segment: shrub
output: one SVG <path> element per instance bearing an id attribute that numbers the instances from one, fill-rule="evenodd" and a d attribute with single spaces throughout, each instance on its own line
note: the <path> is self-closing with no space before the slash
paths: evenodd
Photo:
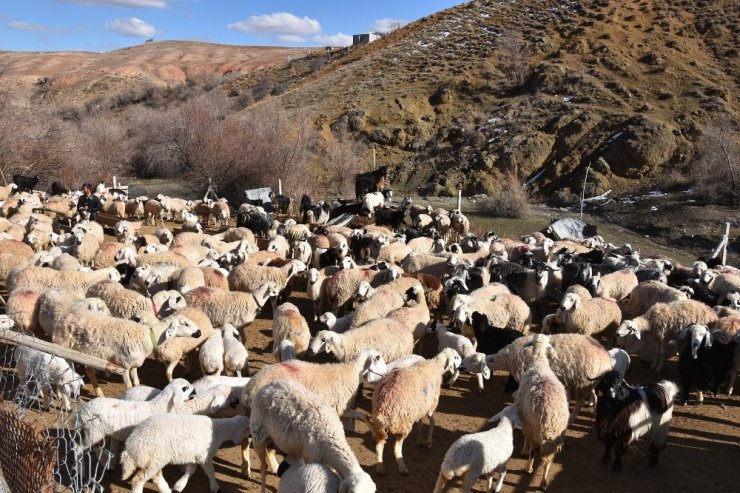
<path id="1" fill-rule="evenodd" d="M 478 201 L 476 205 L 479 211 L 485 214 L 489 214 L 493 216 L 511 218 L 520 218 L 526 216 L 530 211 L 530 206 L 527 194 L 519 183 L 513 179 L 508 179 L 503 185 L 502 190 Z"/>

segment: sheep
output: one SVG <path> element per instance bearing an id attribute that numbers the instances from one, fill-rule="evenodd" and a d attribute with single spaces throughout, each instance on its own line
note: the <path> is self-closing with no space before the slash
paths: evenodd
<path id="1" fill-rule="evenodd" d="M 587 286 L 592 296 L 596 297 L 609 298 L 615 299 L 619 301 L 629 296 L 632 290 L 638 285 L 638 281 L 637 277 L 632 270 L 627 269 L 623 269 L 604 276 L 602 277 L 599 272 L 588 281 Z"/>
<path id="2" fill-rule="evenodd" d="M 114 199 L 104 205 L 103 210 L 105 213 L 113 215 L 122 218 L 126 218 L 126 202 L 118 199 Z"/>
<path id="3" fill-rule="evenodd" d="M 50 267 L 56 270 L 70 270 L 75 271 L 83 269 L 83 268 L 78 259 L 67 253 L 62 253 L 62 254 L 54 258 Z"/>
<path id="4" fill-rule="evenodd" d="M 600 378 L 596 387 L 597 402 L 595 424 L 597 437 L 605 444 L 605 452 L 600 462 L 608 465 L 612 455 L 612 448 L 616 449 L 611 471 L 620 472 L 622 467 L 622 456 L 630 444 L 647 435 L 650 443 L 650 467 L 657 467 L 659 452 L 665 448 L 671 420 L 674 400 L 680 389 L 671 381 L 664 380 L 654 384 L 649 384 L 635 388 L 628 385 L 616 371 L 610 371 Z"/>
<path id="5" fill-rule="evenodd" d="M 506 472 L 507 463 L 513 452 L 513 428 L 521 429 L 523 425 L 519 417 L 515 406 L 509 405 L 488 421 L 500 420 L 498 426 L 489 430 L 465 435 L 459 438 L 450 446 L 445 455 L 437 482 L 433 493 L 442 493 L 446 482 L 457 476 L 465 476 L 463 491 L 469 493 L 480 476 L 486 475 L 488 483 L 488 491 L 501 492 Z M 494 490 L 493 486 L 493 476 L 498 471 L 499 476 Z"/>
<path id="6" fill-rule="evenodd" d="M 408 330 L 412 333 L 415 341 L 421 339 L 426 332 L 427 327 L 431 320 L 430 312 L 421 286 L 417 285 L 408 289 L 406 295 L 406 306 L 394 309 L 387 314 L 386 318 L 390 320 L 394 320 L 402 324 Z"/>
<path id="7" fill-rule="evenodd" d="M 351 493 L 375 493 L 376 487 L 369 475 L 363 471 L 345 438 L 341 423 L 333 408 L 323 403 L 321 399 L 296 382 L 288 380 L 283 380 L 270 383 L 257 392 L 251 402 L 250 428 L 252 436 L 250 440 L 254 445 L 261 462 L 260 470 L 261 478 L 261 492 L 265 493 L 266 465 L 268 454 L 268 443 L 286 454 L 302 458 L 306 462 L 319 463 L 331 468 L 337 472 L 342 479 L 339 491 Z"/>
<path id="8" fill-rule="evenodd" d="M 476 350 L 487 355 L 496 353 L 523 335 L 520 331 L 514 329 L 500 328 L 495 327 L 490 324 L 486 315 L 479 312 L 473 312 L 471 319 L 471 324 L 474 332 L 476 344 Z"/>
<path id="9" fill-rule="evenodd" d="M 94 221 L 85 220 L 77 223 L 72 229 L 72 234 L 76 233 L 80 231 L 84 233 L 91 234 L 97 239 L 99 243 L 103 243 L 105 241 L 103 228 L 102 225 Z"/>
<path id="10" fill-rule="evenodd" d="M 91 264 L 94 269 L 102 269 L 110 267 L 115 267 L 117 262 L 115 258 L 120 250 L 126 246 L 122 243 L 116 242 L 107 242 L 100 245 L 93 258 Z"/>
<path id="11" fill-rule="evenodd" d="M 156 220 L 159 219 L 163 227 L 164 225 L 164 217 L 169 210 L 168 206 L 166 204 L 153 199 L 149 199 L 144 203 L 145 219 L 146 224 L 154 226 L 156 225 Z"/>
<path id="12" fill-rule="evenodd" d="M 0 200 L 3 201 L 7 199 L 16 192 L 16 191 L 18 187 L 15 183 L 10 183 L 10 184 L 0 187 Z"/>
<path id="13" fill-rule="evenodd" d="M 79 457 L 84 450 L 98 446 L 107 437 L 119 442 L 124 442 L 136 426 L 151 416 L 168 413 L 180 409 L 193 392 L 192 386 L 184 379 L 176 379 L 165 387 L 161 393 L 149 401 L 126 401 L 113 398 L 98 397 L 82 404 L 76 412 L 74 418 L 76 423 L 81 423 L 81 441 L 74 446 Z"/>
<path id="14" fill-rule="evenodd" d="M 548 354 L 550 367 L 567 389 L 569 393 L 573 393 L 575 397 L 575 403 L 570 418 L 571 423 L 579 416 L 580 410 L 587 398 L 592 395 L 594 384 L 593 379 L 612 369 L 612 362 L 609 354 L 601 344 L 590 336 L 578 334 L 556 334 L 549 337 L 549 344 L 554 348 L 554 352 Z M 509 372 L 515 381 L 521 382 L 522 376 L 531 363 L 531 354 L 523 350 L 524 346 L 533 339 L 531 335 L 517 339 L 496 353 L 486 357 L 487 364 L 492 371 L 499 370 L 504 370 Z"/>
<path id="15" fill-rule="evenodd" d="M 305 241 L 311 236 L 311 232 L 307 224 L 295 224 L 286 228 L 284 235 L 284 237 L 288 240 L 290 244 L 295 245 L 301 242 Z"/>
<path id="16" fill-rule="evenodd" d="M 698 404 L 703 404 L 703 390 L 719 390 L 720 386 L 731 371 L 735 374 L 734 356 L 738 345 L 733 334 L 729 337 L 714 337 L 717 332 L 711 333 L 706 325 L 693 324 L 683 329 L 679 337 L 679 343 L 683 341 L 683 348 L 681 349 L 677 366 L 683 391 L 681 401 L 685 405 L 688 400 L 689 393 L 695 386 L 699 394 Z"/>
<path id="17" fill-rule="evenodd" d="M 338 318 L 331 312 L 324 312 L 319 319 L 320 322 L 326 326 L 328 330 L 339 333 L 343 333 L 349 330 L 355 313 L 351 313 L 342 317 Z"/>
<path id="18" fill-rule="evenodd" d="M 287 255 L 290 250 L 290 245 L 286 239 L 286 238 L 280 235 L 278 235 L 270 241 L 266 250 L 271 251 L 277 253 L 279 257 L 284 259 L 287 258 Z"/>
<path id="19" fill-rule="evenodd" d="M 336 311 L 341 309 L 346 312 L 361 282 L 365 281 L 369 282 L 372 287 L 377 287 L 401 276 L 398 267 L 392 266 L 384 270 L 380 264 L 380 270 L 362 269 L 344 269 L 337 272 L 330 277 L 326 282 L 326 293 L 327 301 L 332 308 Z"/>
<path id="20" fill-rule="evenodd" d="M 560 305 L 560 311 L 566 332 L 596 336 L 600 335 L 611 341 L 617 328 L 622 323 L 622 313 L 615 300 L 603 298 L 594 298 L 590 300 L 583 301 L 578 294 L 572 293 L 565 295 Z"/>
<path id="21" fill-rule="evenodd" d="M 198 308 L 205 312 L 214 326 L 221 326 L 230 323 L 246 334 L 246 328 L 257 316 L 269 299 L 278 296 L 279 290 L 275 283 L 269 281 L 264 283 L 251 293 L 247 293 L 236 291 L 225 291 L 215 288 L 203 287 L 188 291 L 184 296 L 188 306 Z"/>
<path id="22" fill-rule="evenodd" d="M 76 271 L 57 271 L 53 269 L 44 267 L 26 267 L 22 269 L 13 271 L 7 279 L 8 292 L 21 288 L 35 289 L 41 292 L 56 288 L 74 291 L 84 291 L 91 285 L 101 280 L 108 279 L 115 281 L 120 281 L 120 275 L 116 269 L 112 268 L 102 269 L 90 272 Z"/>
<path id="23" fill-rule="evenodd" d="M 398 265 L 400 266 L 403 261 L 412 251 L 409 245 L 398 241 L 394 241 L 382 247 L 379 252 L 377 260 L 378 262 L 382 261 Z"/>
<path id="24" fill-rule="evenodd" d="M 555 455 L 562 445 L 564 433 L 569 423 L 568 399 L 564 386 L 550 367 L 547 352 L 553 350 L 546 335 L 535 335 L 533 340 L 524 345 L 532 347 L 532 364 L 522 376 L 516 400 L 516 407 L 522 423 L 522 430 L 524 437 L 524 449 L 529 457 L 527 472 L 533 473 L 534 458 L 533 451 L 539 448 L 541 458 L 545 465 L 540 487 L 543 491 L 547 489 L 549 470 Z"/>
<path id="25" fill-rule="evenodd" d="M 284 290 L 287 285 L 289 280 L 295 275 L 306 270 L 306 265 L 301 262 L 296 260 L 292 260 L 280 268 L 274 267 L 266 267 L 258 265 L 241 264 L 237 266 L 229 273 L 228 278 L 229 286 L 232 291 L 239 291 L 254 292 L 267 281 L 272 281 L 279 291 Z"/>
<path id="26" fill-rule="evenodd" d="M 656 358 L 651 368 L 655 371 L 661 371 L 664 363 L 667 342 L 672 339 L 676 339 L 680 331 L 685 327 L 693 323 L 708 325 L 718 319 L 716 313 L 707 306 L 700 302 L 692 300 L 685 300 L 668 303 L 657 303 L 642 316 L 629 320 L 623 321 L 616 331 L 616 335 L 621 339 L 631 335 L 640 340 L 645 335 L 656 342 Z M 624 339 L 620 345 L 625 344 Z"/>
<path id="27" fill-rule="evenodd" d="M 314 268 L 309 269 L 308 273 L 307 294 L 308 299 L 312 301 L 312 305 L 313 311 L 311 320 L 316 321 L 320 313 L 327 307 L 326 294 L 326 280 L 332 275 L 340 269 L 337 267 L 328 267 L 321 270 Z"/>
<path id="28" fill-rule="evenodd" d="M 214 472 L 213 458 L 223 443 L 230 440 L 235 443 L 240 443 L 249 434 L 249 418 L 242 416 L 235 416 L 230 418 L 212 419 L 206 416 L 179 415 L 175 417 L 167 416 L 153 416 L 144 421 L 135 428 L 126 440 L 125 447 L 121 455 L 122 479 L 126 480 L 133 475 L 132 482 L 132 493 L 142 493 L 145 483 L 152 477 L 163 492 L 163 486 L 169 487 L 162 475 L 163 466 L 174 464 L 186 466 L 184 473 L 174 485 L 174 491 L 182 491 L 199 464 L 209 478 L 209 488 L 212 493 L 220 491 Z M 163 442 L 168 444 L 167 448 L 160 446 Z"/>
<path id="29" fill-rule="evenodd" d="M 610 358 L 612 362 L 612 370 L 618 371 L 621 378 L 624 378 L 624 376 L 631 363 L 631 359 L 628 353 L 624 350 L 620 348 L 613 348 L 608 351 Z"/>
<path id="30" fill-rule="evenodd" d="M 246 347 L 237 339 L 238 333 L 237 329 L 232 324 L 226 324 L 220 329 L 223 333 L 224 361 L 224 371 L 227 373 L 234 373 L 237 377 L 241 377 L 242 369 L 244 369 L 246 376 L 249 376 L 249 371 L 247 363 L 248 355 Z"/>
<path id="31" fill-rule="evenodd" d="M 292 253 L 293 258 L 302 262 L 308 266 L 311 262 L 313 257 L 313 253 L 311 247 L 308 242 L 302 241 L 295 244 L 293 248 Z"/>
<path id="32" fill-rule="evenodd" d="M 393 290 L 382 288 L 375 289 L 366 281 L 362 281 L 358 287 L 356 297 L 365 300 L 357 306 L 351 323 L 350 328 L 355 328 L 360 326 L 367 322 L 384 317 L 391 311 L 404 305 L 404 297 L 400 294 Z"/>
<path id="33" fill-rule="evenodd" d="M 71 410 L 69 398 L 78 398 L 82 384 L 82 377 L 75 372 L 73 367 L 61 357 L 52 355 L 26 346 L 17 345 L 13 353 L 13 358 L 16 363 L 17 376 L 23 387 L 23 392 L 25 397 L 28 383 L 33 383 L 44 400 L 44 409 L 48 410 L 51 399 L 51 387 L 54 386 L 57 396 L 61 396 L 66 412 Z"/>
<path id="34" fill-rule="evenodd" d="M 312 356 L 323 351 L 332 354 L 340 361 L 349 361 L 366 349 L 377 349 L 386 361 L 393 361 L 398 358 L 411 354 L 413 350 L 413 334 L 399 323 L 388 319 L 378 319 L 341 334 L 326 330 L 319 331 L 309 345 L 308 354 Z"/>
<path id="35" fill-rule="evenodd" d="M 223 332 L 220 330 L 214 330 L 210 337 L 201 345 L 199 353 L 199 361 L 201 370 L 204 375 L 212 375 L 219 376 L 223 372 L 224 366 L 224 354 L 225 352 L 223 340 Z"/>
<path id="36" fill-rule="evenodd" d="M 311 335 L 306 320 L 300 313 L 299 309 L 293 303 L 284 303 L 276 307 L 273 317 L 272 331 L 273 339 L 273 349 L 276 353 L 279 346 L 283 341 L 288 340 L 293 344 L 295 353 L 300 358 L 309 347 Z"/>
<path id="37" fill-rule="evenodd" d="M 450 269 L 450 265 L 448 265 L 448 257 L 440 256 L 429 254 L 413 254 L 406 257 L 401 264 L 404 271 L 411 274 L 422 273 L 434 276 L 440 279 L 445 277 Z"/>
<path id="38" fill-rule="evenodd" d="M 385 202 L 385 196 L 383 192 L 377 191 L 379 192 L 370 192 L 365 195 L 362 200 L 362 209 L 368 212 L 368 215 L 372 215 L 376 208 L 382 207 Z"/>
<path id="39" fill-rule="evenodd" d="M 113 316 L 128 319 L 153 313 L 156 317 L 162 307 L 155 304 L 154 300 L 144 296 L 132 290 L 126 289 L 117 282 L 109 280 L 104 280 L 91 285 L 86 292 L 87 297 L 99 298 L 103 300 Z M 158 299 L 161 303 L 169 302 L 171 307 L 174 309 L 184 308 L 185 304 L 184 298 L 178 293 L 173 301 L 168 297 L 159 296 Z"/>
<path id="40" fill-rule="evenodd" d="M 394 447 L 394 453 L 399 471 L 403 474 L 410 474 L 403 459 L 402 444 L 411 431 L 413 424 L 427 416 L 429 420 L 429 428 L 425 442 L 427 447 L 431 449 L 434 424 L 434 412 L 438 404 L 442 378 L 445 373 L 457 371 L 461 362 L 460 356 L 454 349 L 446 348 L 432 359 L 419 362 L 405 368 L 399 368 L 388 374 L 375 386 L 372 399 L 372 416 L 371 420 L 376 446 L 376 469 L 379 474 L 385 474 L 383 459 L 383 452 L 388 436 L 392 434 L 396 436 Z M 421 422 L 419 424 L 419 444 L 423 443 Z"/>
<path id="41" fill-rule="evenodd" d="M 430 329 L 430 333 L 436 333 L 438 341 L 438 352 L 446 348 L 452 348 L 459 354 L 462 359 L 461 368 L 465 369 L 476 375 L 478 385 L 479 393 L 484 393 L 484 379 L 490 379 L 491 373 L 485 361 L 486 354 L 481 353 L 476 353 L 476 347 L 467 337 L 449 332 L 445 326 L 441 324 L 437 324 L 435 328 Z M 455 369 L 446 385 L 453 386 L 459 376 L 459 369 Z"/>
<path id="42" fill-rule="evenodd" d="M 305 464 L 302 459 L 291 456 L 287 456 L 280 465 L 277 473 L 280 478 L 277 493 L 331 493 L 339 491 L 340 479 L 335 472 L 320 464 Z"/>
<path id="43" fill-rule="evenodd" d="M 647 281 L 638 284 L 632 291 L 628 299 L 623 302 L 624 318 L 635 318 L 641 316 L 657 303 L 671 303 L 675 301 L 680 301 L 688 299 L 686 293 L 678 289 L 669 286 L 659 281 Z"/>
<path id="44" fill-rule="evenodd" d="M 10 292 L 7 302 L 6 311 L 17 327 L 17 330 L 31 334 L 40 332 L 39 319 L 39 300 L 42 293 L 34 289 L 15 289 Z"/>
<path id="45" fill-rule="evenodd" d="M 735 272 L 719 273 L 708 270 L 699 275 L 700 282 L 718 296 L 725 296 L 731 293 L 740 291 L 740 274 Z"/>
<path id="46" fill-rule="evenodd" d="M 57 322 L 54 327 L 53 342 L 109 361 L 125 369 L 123 379 L 127 388 L 139 384 L 137 369 L 151 353 L 157 351 L 159 344 L 174 337 L 200 337 L 200 331 L 193 322 L 182 316 L 172 316 L 150 327 L 134 322 L 80 310 L 68 310 Z M 93 370 L 88 367 L 88 375 L 97 394 L 102 393 Z"/>
<path id="47" fill-rule="evenodd" d="M 450 320 L 455 327 L 462 328 L 463 333 L 470 337 L 473 335 L 465 325 L 471 323 L 473 312 L 479 312 L 486 315 L 490 324 L 496 327 L 515 329 L 526 335 L 529 331 L 529 326 L 531 319 L 531 312 L 529 307 L 519 296 L 511 294 L 497 295 L 489 300 L 474 299 L 470 304 L 458 306 Z"/>
<path id="48" fill-rule="evenodd" d="M 142 197 L 138 197 L 136 198 L 127 200 L 125 210 L 126 217 L 131 218 L 135 218 L 140 219 L 144 218 L 145 212 L 144 207 L 144 203 L 147 201 L 142 199 Z"/>
<path id="49" fill-rule="evenodd" d="M 458 210 L 453 210 L 450 214 L 451 226 L 452 230 L 456 233 L 458 240 L 469 233 L 470 226 L 468 218 L 464 215 Z"/>

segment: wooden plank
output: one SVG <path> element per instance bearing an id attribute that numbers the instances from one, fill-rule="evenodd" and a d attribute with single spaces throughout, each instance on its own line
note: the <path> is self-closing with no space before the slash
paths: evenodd
<path id="1" fill-rule="evenodd" d="M 0 342 L 17 345 L 22 345 L 45 352 L 88 367 L 121 375 L 125 374 L 126 370 L 106 360 L 83 353 L 60 345 L 45 341 L 7 329 L 2 329 L 0 332 Z"/>

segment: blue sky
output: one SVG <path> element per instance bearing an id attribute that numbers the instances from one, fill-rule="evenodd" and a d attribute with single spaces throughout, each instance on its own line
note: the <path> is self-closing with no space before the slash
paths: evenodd
<path id="1" fill-rule="evenodd" d="M 107 51 L 141 43 L 150 37 L 159 40 L 193 40 L 242 45 L 316 46 L 351 44 L 351 34 L 372 31 L 385 31 L 390 24 L 408 22 L 463 2 L 454 0 L 401 0 L 347 1 L 329 0 L 321 1 L 259 0 L 3 0 L 0 4 L 0 50 L 25 51 L 59 51 L 68 50 Z"/>

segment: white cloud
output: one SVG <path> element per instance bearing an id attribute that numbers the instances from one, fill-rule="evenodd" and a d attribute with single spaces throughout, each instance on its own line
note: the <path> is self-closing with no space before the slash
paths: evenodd
<path id="1" fill-rule="evenodd" d="M 251 16 L 245 20 L 230 24 L 226 27 L 233 29 L 252 34 L 275 35 L 290 35 L 301 36 L 315 34 L 319 34 L 322 32 L 319 21 L 304 16 L 302 18 L 290 13 L 284 12 L 279 12 L 271 14 Z"/>
<path id="2" fill-rule="evenodd" d="M 275 37 L 277 41 L 283 44 L 299 44 L 305 42 L 305 38 L 301 36 L 289 34 L 290 35 L 279 35 Z"/>
<path id="3" fill-rule="evenodd" d="M 149 24 L 138 18 L 133 17 L 131 18 L 122 18 L 116 19 L 105 24 L 106 29 L 112 31 L 116 32 L 124 36 L 150 38 L 155 34 L 156 30 L 154 26 Z"/>
<path id="4" fill-rule="evenodd" d="M 76 3 L 86 5 L 105 5 L 125 7 L 144 8 L 148 7 L 161 8 L 166 8 L 168 3 L 171 0 L 62 0 L 68 3 Z"/>
<path id="5" fill-rule="evenodd" d="M 351 35 L 347 35 L 342 33 L 338 33 L 334 35 L 326 35 L 324 34 L 315 36 L 311 39 L 318 44 L 324 46 L 347 46 L 352 45 L 353 39 Z"/>
<path id="6" fill-rule="evenodd" d="M 375 32 L 386 33 L 405 25 L 409 22 L 403 19 L 382 18 L 375 21 L 371 27 L 371 30 Z"/>
<path id="7" fill-rule="evenodd" d="M 63 29 L 53 28 L 38 24 L 34 24 L 22 21 L 11 21 L 6 23 L 6 27 L 12 29 L 21 30 L 40 33 L 44 33 L 63 32 Z"/>

